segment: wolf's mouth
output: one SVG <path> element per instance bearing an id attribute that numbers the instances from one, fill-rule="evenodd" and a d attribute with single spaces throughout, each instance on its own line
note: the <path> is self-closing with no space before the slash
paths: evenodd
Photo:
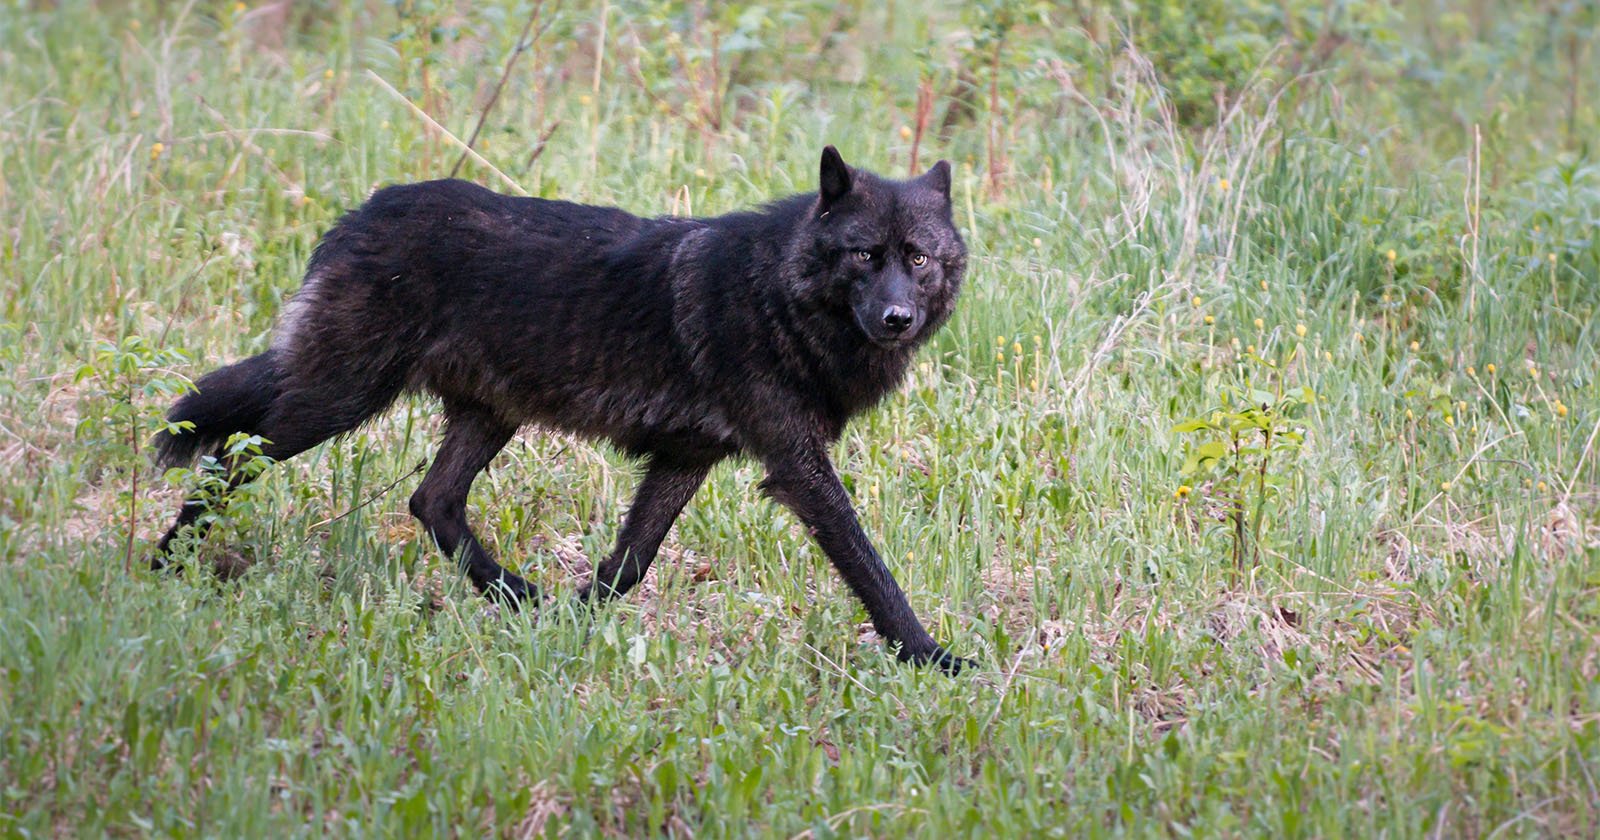
<path id="1" fill-rule="evenodd" d="M 905 333 L 890 335 L 881 335 L 869 336 L 869 340 L 874 344 L 884 349 L 896 349 L 913 344 L 917 334 L 911 330 Z"/>

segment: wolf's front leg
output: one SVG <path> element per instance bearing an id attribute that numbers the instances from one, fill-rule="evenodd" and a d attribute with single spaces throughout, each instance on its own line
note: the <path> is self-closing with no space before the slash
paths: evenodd
<path id="1" fill-rule="evenodd" d="M 608 600 L 623 595 L 642 579 L 648 571 L 673 523 L 704 480 L 711 466 L 705 464 L 679 464 L 657 458 L 651 462 L 627 513 L 614 551 L 596 570 L 593 580 L 580 592 L 579 599 L 583 602 Z"/>
<path id="2" fill-rule="evenodd" d="M 778 501 L 793 510 L 808 528 L 841 575 L 866 608 L 877 631 L 896 647 L 899 660 L 919 664 L 934 664 L 953 675 L 971 662 L 950 655 L 933 640 L 911 608 L 906 596 L 862 530 L 846 492 L 821 444 L 817 444 L 765 459 L 769 474 L 762 486 Z"/>

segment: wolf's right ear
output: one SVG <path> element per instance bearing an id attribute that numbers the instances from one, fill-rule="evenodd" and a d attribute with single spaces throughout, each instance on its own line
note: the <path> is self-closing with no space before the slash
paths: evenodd
<path id="1" fill-rule="evenodd" d="M 827 145 L 822 153 L 820 171 L 820 193 L 821 203 L 824 210 L 829 206 L 843 197 L 850 191 L 852 183 L 852 174 L 835 147 Z"/>
<path id="2" fill-rule="evenodd" d="M 940 160 L 918 179 L 925 185 L 937 191 L 948 201 L 950 197 L 951 187 L 951 168 L 949 162 L 945 160 Z"/>

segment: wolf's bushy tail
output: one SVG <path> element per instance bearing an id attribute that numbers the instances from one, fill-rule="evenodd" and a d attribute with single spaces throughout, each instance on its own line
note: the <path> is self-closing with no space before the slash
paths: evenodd
<path id="1" fill-rule="evenodd" d="M 180 466 L 191 463 L 203 452 L 218 447 L 236 432 L 258 433 L 263 420 L 279 396 L 281 376 L 276 363 L 277 350 L 268 351 L 210 372 L 196 382 L 196 390 L 180 398 L 166 415 L 170 422 L 189 422 L 194 427 L 184 431 L 159 433 L 154 441 L 158 463 L 166 467 Z"/>

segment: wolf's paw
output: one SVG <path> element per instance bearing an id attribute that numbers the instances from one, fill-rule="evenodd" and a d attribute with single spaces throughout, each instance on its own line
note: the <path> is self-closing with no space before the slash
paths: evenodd
<path id="1" fill-rule="evenodd" d="M 541 599 L 541 593 L 537 586 L 529 583 L 520 577 L 510 572 L 504 572 L 497 578 L 480 584 L 480 589 L 486 598 L 509 609 L 519 611 L 525 608 L 537 607 Z"/>
<path id="2" fill-rule="evenodd" d="M 900 661 L 921 667 L 934 666 L 947 675 L 956 676 L 965 668 L 977 668 L 979 663 L 974 660 L 954 656 L 938 645 L 930 650 L 916 652 L 908 651 L 903 648 L 898 652 L 897 657 Z"/>
<path id="3" fill-rule="evenodd" d="M 625 590 L 618 590 L 609 583 L 596 579 L 581 586 L 574 598 L 583 609 L 595 609 L 619 598 L 625 594 Z"/>

